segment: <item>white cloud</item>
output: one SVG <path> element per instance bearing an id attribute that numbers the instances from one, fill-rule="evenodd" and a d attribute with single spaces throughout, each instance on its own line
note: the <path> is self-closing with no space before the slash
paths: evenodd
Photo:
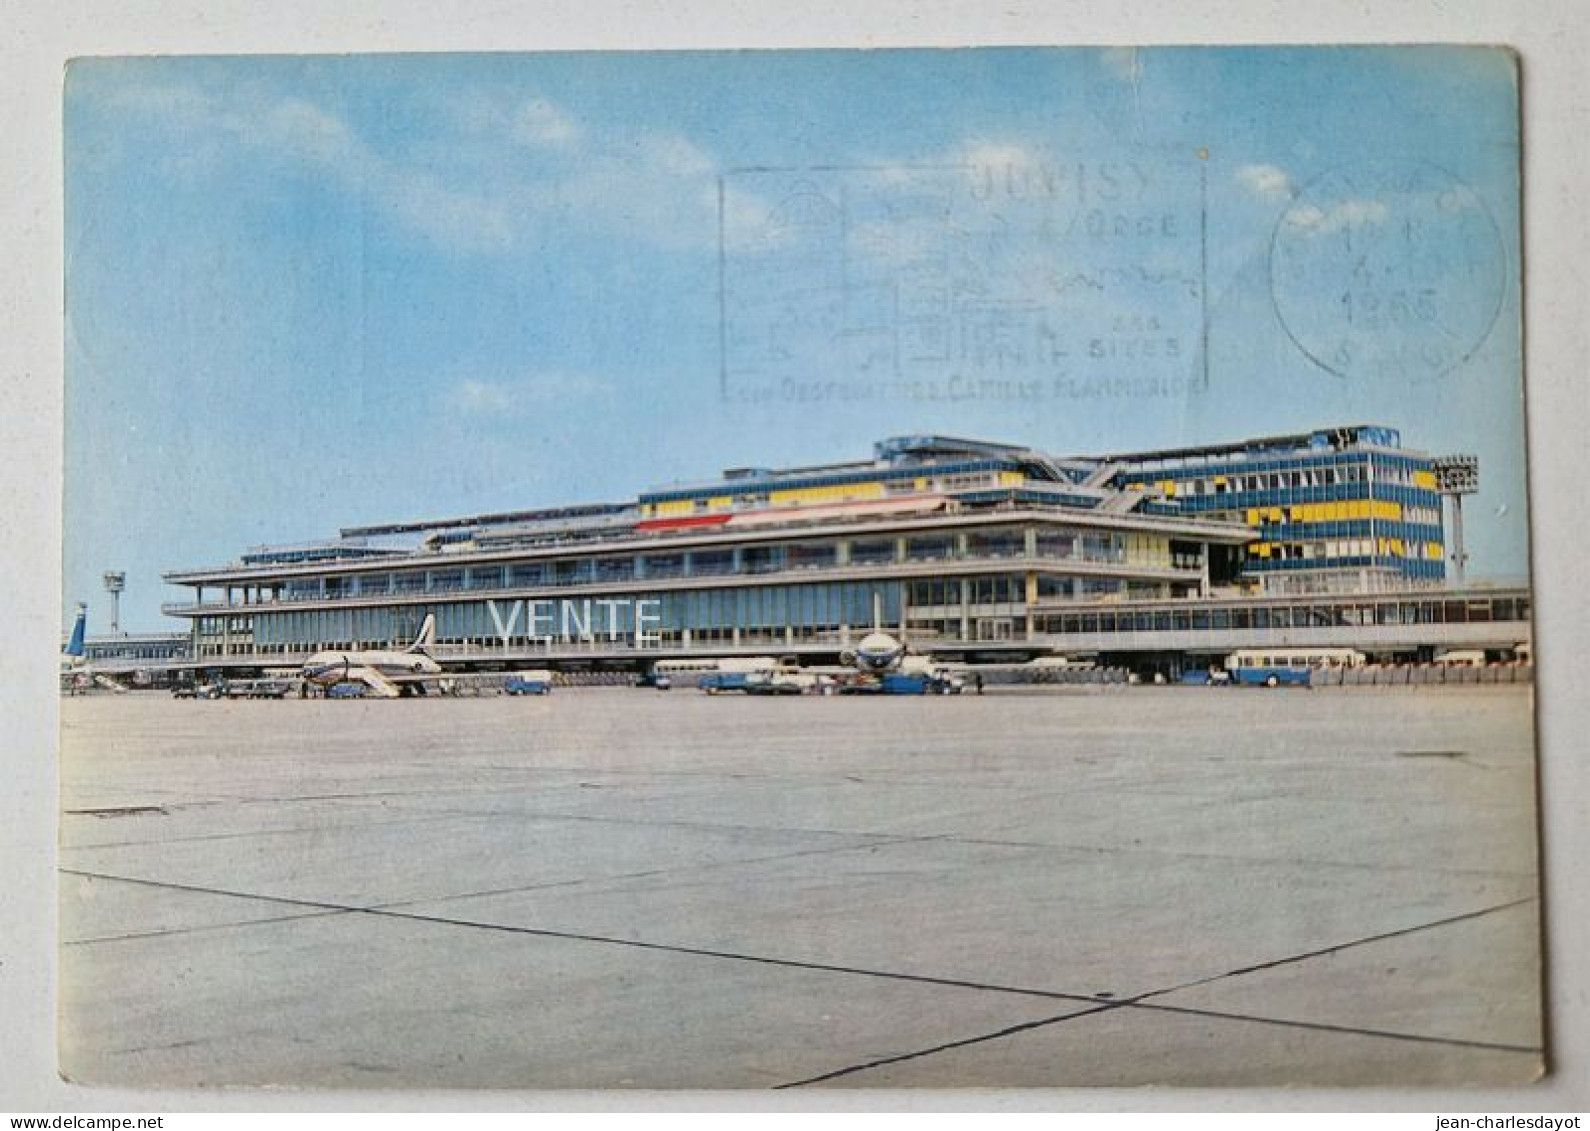
<path id="1" fill-rule="evenodd" d="M 1278 200 L 1290 198 L 1296 191 L 1290 175 L 1283 169 L 1270 164 L 1251 164 L 1242 166 L 1237 172 L 1236 176 L 1239 183 L 1250 192 L 1261 199 Z"/>
<path id="2" fill-rule="evenodd" d="M 202 92 L 188 87 L 139 83 L 131 83 L 117 88 L 109 96 L 111 103 L 128 111 L 158 116 L 175 126 L 202 124 L 216 115 L 218 111 L 213 99 Z"/>
<path id="3" fill-rule="evenodd" d="M 474 417 L 513 419 L 530 410 L 540 410 L 553 405 L 612 399 L 617 391 L 612 383 L 601 377 L 581 373 L 539 372 L 516 378 L 495 381 L 470 378 L 459 381 L 445 388 L 442 397 L 445 406 L 458 414 Z"/>
<path id="4" fill-rule="evenodd" d="M 762 197 L 730 181 L 726 181 L 723 187 L 721 203 L 723 240 L 728 247 L 743 247 L 754 239 L 766 247 L 787 242 L 790 237 L 788 232 L 768 224 L 774 207 Z M 716 209 L 720 204 L 714 198 L 710 203 Z M 710 191 L 716 197 L 716 185 Z"/>
<path id="5" fill-rule="evenodd" d="M 968 141 L 962 145 L 955 155 L 956 162 L 976 169 L 997 168 L 1031 169 L 1042 165 L 1042 157 L 1030 148 L 1020 143 L 1001 141 Z"/>
<path id="6" fill-rule="evenodd" d="M 1311 235 L 1325 235 L 1347 228 L 1355 228 L 1384 223 L 1389 216 L 1388 206 L 1381 201 L 1363 200 L 1348 200 L 1337 203 L 1327 210 L 1311 203 L 1299 205 L 1286 213 L 1285 220 L 1288 226 L 1302 230 Z"/>
<path id="7" fill-rule="evenodd" d="M 700 147 L 681 135 L 647 137 L 641 139 L 638 146 L 638 164 L 643 168 L 669 175 L 681 177 L 702 178 L 714 175 L 717 168 L 714 158 Z"/>
<path id="8" fill-rule="evenodd" d="M 304 160 L 316 161 L 329 166 L 347 167 L 369 161 L 371 156 L 345 121 L 302 99 L 288 98 L 247 119 L 229 114 L 222 119 L 227 126 L 249 140 Z"/>
<path id="9" fill-rule="evenodd" d="M 720 233 L 719 161 L 712 154 L 681 134 L 605 134 L 593 136 L 578 160 L 548 179 L 548 191 L 566 206 L 569 220 L 585 223 L 660 247 L 697 248 L 716 246 Z M 726 231 L 761 221 L 769 207 L 731 179 L 723 185 L 722 222 Z"/>
<path id="10" fill-rule="evenodd" d="M 495 414 L 513 407 L 513 398 L 507 387 L 501 384 L 467 379 L 458 384 L 453 391 L 451 401 L 454 407 L 466 414 Z"/>
<path id="11" fill-rule="evenodd" d="M 1136 84 L 1141 80 L 1143 73 L 1143 62 L 1141 52 L 1135 47 L 1117 48 L 1105 48 L 1101 53 L 1101 60 L 1106 68 L 1123 81 Z"/>
<path id="12" fill-rule="evenodd" d="M 286 97 L 272 102 L 218 97 L 197 89 L 171 86 L 128 88 L 117 99 L 128 110 L 181 129 L 305 165 L 441 247 L 467 252 L 508 250 L 539 223 L 580 223 L 660 246 L 698 246 L 716 243 L 718 227 L 717 161 L 713 155 L 682 134 L 591 131 L 564 110 L 541 98 L 515 104 L 491 95 L 453 97 L 444 105 L 454 136 L 440 138 L 430 147 L 390 155 L 362 138 L 347 119 L 302 97 Z"/>
<path id="13" fill-rule="evenodd" d="M 457 132 L 446 157 L 510 206 L 523 227 L 543 223 L 583 226 L 660 247 L 711 247 L 719 237 L 719 161 L 716 155 L 681 133 L 661 130 L 622 129 L 584 121 L 564 107 L 539 97 L 524 102 L 487 87 L 443 95 L 435 104 Z M 724 196 L 725 222 L 730 228 L 756 209 L 759 203 L 726 185 Z"/>
<path id="14" fill-rule="evenodd" d="M 561 109 L 544 99 L 537 98 L 525 103 L 518 111 L 514 119 L 512 134 L 517 141 L 535 146 L 564 146 L 579 140 L 583 131 L 576 121 Z"/>
<path id="15" fill-rule="evenodd" d="M 364 193 L 370 204 L 391 214 L 398 222 L 453 250 L 478 251 L 504 247 L 514 236 L 506 205 L 471 190 L 450 185 L 423 167 L 385 156 L 367 144 L 344 118 L 300 97 L 286 97 L 269 103 L 240 97 L 228 101 L 191 88 L 176 86 L 125 87 L 117 96 L 118 104 L 137 113 L 160 118 L 169 125 L 191 133 L 220 137 L 291 163 L 309 165 L 350 193 Z M 213 163 L 198 168 L 213 170 Z"/>

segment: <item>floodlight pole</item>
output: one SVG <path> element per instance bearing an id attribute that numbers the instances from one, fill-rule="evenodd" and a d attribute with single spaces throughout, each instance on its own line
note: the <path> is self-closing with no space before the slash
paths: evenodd
<path id="1" fill-rule="evenodd" d="M 1452 501 L 1452 551 L 1450 558 L 1453 565 L 1453 583 L 1457 586 L 1463 585 L 1467 556 L 1464 540 L 1462 512 L 1462 495 L 1476 492 L 1478 487 L 1478 459 L 1471 455 L 1453 455 L 1435 458 L 1432 463 L 1437 493 Z"/>
<path id="2" fill-rule="evenodd" d="M 119 635 L 119 597 L 125 586 L 125 573 L 119 571 L 103 573 L 103 584 L 111 600 L 111 615 L 110 634 L 114 636 Z"/>
<path id="3" fill-rule="evenodd" d="M 1465 566 L 1467 558 L 1464 541 L 1463 524 L 1462 495 L 1455 492 L 1451 497 L 1452 507 L 1452 534 L 1453 542 L 1451 558 L 1453 565 L 1453 578 L 1455 585 L 1462 586 L 1464 582 Z"/>

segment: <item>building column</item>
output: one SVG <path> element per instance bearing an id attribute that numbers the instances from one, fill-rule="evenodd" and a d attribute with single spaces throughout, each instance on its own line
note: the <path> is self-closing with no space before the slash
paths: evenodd
<path id="1" fill-rule="evenodd" d="M 1035 617 L 1033 606 L 1038 598 L 1038 576 L 1036 572 L 1030 571 L 1025 576 L 1025 639 L 1030 640 L 1035 636 Z M 1029 540 L 1035 535 L 1035 531 L 1029 531 Z"/>

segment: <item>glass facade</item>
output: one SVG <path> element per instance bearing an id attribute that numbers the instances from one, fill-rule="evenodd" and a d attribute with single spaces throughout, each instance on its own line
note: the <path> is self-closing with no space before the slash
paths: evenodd
<path id="1" fill-rule="evenodd" d="M 1445 575 L 1441 496 L 1436 492 L 1431 458 L 1364 445 L 1319 452 L 1320 436 L 1299 439 L 1299 452 L 1279 455 L 1272 444 L 1259 443 L 1254 450 L 1224 450 L 1204 456 L 1184 452 L 1176 461 L 1148 459 L 1118 474 L 1118 483 L 1127 490 L 1156 490 L 1183 513 L 1243 523 L 1259 535 L 1243 556 L 1242 574 L 1271 592 L 1338 591 L 1439 583 Z M 1363 428 L 1350 438 L 1352 444 L 1399 444 L 1395 431 Z M 1382 575 L 1378 583 L 1367 578 L 1370 573 Z"/>
<path id="2" fill-rule="evenodd" d="M 1102 608 L 1061 612 L 1041 612 L 1035 619 L 1035 630 L 1041 634 L 1061 636 L 1163 632 L 1278 630 L 1403 626 L 1524 623 L 1530 619 L 1530 601 L 1527 593 L 1516 591 L 1490 596 L 1467 594 L 1457 598 L 1405 594 L 1395 598 L 1375 599 L 1341 598 L 1314 602 L 1214 603 L 1192 607 Z"/>
<path id="3" fill-rule="evenodd" d="M 644 493 L 633 502 L 344 531 L 344 536 L 412 536 L 408 549 L 367 546 L 342 556 L 324 545 L 288 552 L 255 551 L 234 566 L 169 575 L 168 580 L 195 588 L 195 601 L 166 610 L 191 620 L 193 650 L 200 658 L 295 657 L 323 648 L 403 648 L 414 639 L 427 612 L 437 615 L 436 646 L 454 658 L 483 659 L 555 637 L 620 651 L 624 648 L 833 644 L 877 625 L 943 641 L 1011 641 L 1095 630 L 1123 603 L 1218 597 L 1239 591 L 1279 594 L 1398 591 L 1439 582 L 1444 575 L 1442 509 L 1429 457 L 1400 450 L 1400 437 L 1390 429 L 1363 426 L 1210 448 L 1061 461 L 1028 449 L 941 437 L 910 437 L 878 444 L 873 461 L 790 470 L 742 469 L 711 483 Z M 1171 619 L 1197 615 L 1235 626 L 1236 613 L 1177 609 Z M 1256 606 L 1241 616 L 1284 617 Z"/>

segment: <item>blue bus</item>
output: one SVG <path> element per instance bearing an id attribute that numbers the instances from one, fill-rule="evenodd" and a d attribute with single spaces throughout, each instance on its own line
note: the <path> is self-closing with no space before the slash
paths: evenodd
<path id="1" fill-rule="evenodd" d="M 1367 660 L 1363 653 L 1347 648 L 1282 649 L 1270 648 L 1255 648 L 1235 651 L 1226 658 L 1226 670 L 1234 684 L 1253 686 L 1310 686 L 1312 671 L 1319 668 L 1361 667 Z"/>

